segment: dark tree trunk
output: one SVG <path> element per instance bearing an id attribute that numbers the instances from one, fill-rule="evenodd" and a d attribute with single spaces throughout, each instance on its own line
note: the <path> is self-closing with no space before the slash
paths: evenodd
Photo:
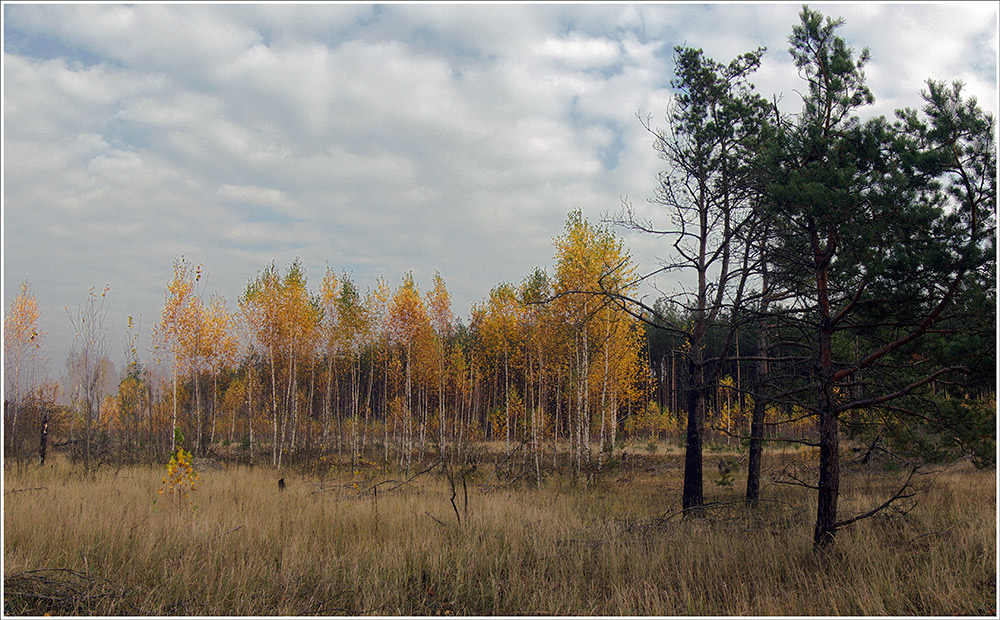
<path id="1" fill-rule="evenodd" d="M 748 472 L 745 498 L 746 504 L 752 506 L 757 504 L 760 494 L 760 475 L 762 459 L 762 452 L 766 404 L 758 392 L 758 398 L 754 403 L 751 422 L 749 450 L 748 457 Z"/>
<path id="2" fill-rule="evenodd" d="M 4 417 L 5 439 L 6 442 L 5 447 L 9 450 L 11 450 L 13 446 L 14 431 L 13 430 L 13 422 L 9 417 L 12 412 L 12 408 L 9 401 L 5 398 L 3 408 Z"/>
<path id="3" fill-rule="evenodd" d="M 682 499 L 682 506 L 685 510 L 700 506 L 704 503 L 703 486 L 703 459 L 704 409 L 703 404 L 704 400 L 699 379 L 697 375 L 698 369 L 693 351 L 692 358 L 688 360 L 688 383 L 686 391 L 687 423 L 687 433 L 684 477 Z"/>
<path id="4" fill-rule="evenodd" d="M 817 274 L 819 314 L 817 374 L 819 379 L 818 418 L 820 437 L 820 470 L 819 474 L 817 519 L 814 534 L 814 545 L 818 547 L 826 546 L 834 542 L 839 488 L 839 435 L 838 420 L 832 396 L 834 376 L 832 357 L 832 345 L 833 323 L 830 317 L 830 307 L 828 287 L 828 260 L 820 259 Z M 827 256 L 832 256 L 832 243 L 828 241 Z M 818 249 L 815 253 L 820 256 Z"/>
<path id="5" fill-rule="evenodd" d="M 42 417 L 39 452 L 40 460 L 40 465 L 44 465 L 45 463 L 47 447 L 48 435 L 49 413 L 48 408 L 43 406 Z"/>
<path id="6" fill-rule="evenodd" d="M 818 546 L 826 546 L 834 541 L 839 489 L 839 455 L 838 420 L 835 414 L 829 409 L 829 401 L 820 414 L 820 470 L 817 518 L 814 536 L 814 544 Z"/>
<path id="7" fill-rule="evenodd" d="M 757 355 L 759 356 L 753 387 L 754 403 L 751 420 L 747 482 L 745 499 L 747 506 L 753 506 L 757 504 L 760 496 L 760 476 L 762 461 L 762 453 L 768 400 L 765 395 L 765 385 L 769 368 L 767 358 L 768 354 L 766 326 L 766 319 L 761 318 L 758 325 Z M 764 295 L 761 307 L 761 317 L 767 316 L 769 303 L 767 297 L 768 283 L 768 272 L 766 262 L 763 267 L 762 289 Z"/>

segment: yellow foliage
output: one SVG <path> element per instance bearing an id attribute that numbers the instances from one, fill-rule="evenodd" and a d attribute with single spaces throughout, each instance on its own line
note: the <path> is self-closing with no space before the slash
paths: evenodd
<path id="1" fill-rule="evenodd" d="M 631 439 L 646 438 L 651 438 L 663 435 L 675 434 L 683 428 L 683 420 L 672 414 L 668 407 L 660 408 L 655 402 L 649 401 L 644 409 L 634 410 L 624 423 L 624 430 L 627 437 Z"/>
<path id="2" fill-rule="evenodd" d="M 5 352 L 20 351 L 28 347 L 38 348 L 44 333 L 38 332 L 38 321 L 40 314 L 38 303 L 31 290 L 30 284 L 26 281 L 21 284 L 19 293 L 13 301 L 4 321 L 4 340 Z"/>
<path id="3" fill-rule="evenodd" d="M 506 414 L 503 407 L 498 407 L 490 412 L 487 417 L 487 421 L 490 426 L 492 438 L 497 439 L 505 436 L 506 426 Z"/>
<path id="4" fill-rule="evenodd" d="M 186 498 L 189 492 L 196 490 L 199 476 L 193 466 L 191 453 L 178 446 L 167 465 L 167 475 L 163 478 L 162 483 L 167 489 L 168 494 L 177 493 L 178 502 L 182 496 Z M 161 487 L 160 494 L 164 491 Z"/>
<path id="5" fill-rule="evenodd" d="M 30 284 L 26 281 L 21 284 L 19 292 L 13 301 L 3 323 L 4 334 L 5 390 L 13 390 L 9 393 L 5 393 L 5 398 L 16 402 L 23 398 L 25 391 L 30 391 L 31 387 L 27 385 L 27 390 L 21 390 L 31 379 L 32 368 L 39 359 L 41 344 L 45 334 L 39 328 L 38 321 L 40 314 L 38 303 L 31 290 Z"/>

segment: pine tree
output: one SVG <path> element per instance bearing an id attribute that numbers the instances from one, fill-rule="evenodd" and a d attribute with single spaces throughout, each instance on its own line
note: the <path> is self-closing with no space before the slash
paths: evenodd
<path id="1" fill-rule="evenodd" d="M 857 112 L 875 100 L 865 83 L 866 49 L 856 56 L 836 32 L 844 21 L 828 19 L 805 6 L 790 38 L 792 58 L 809 87 L 797 122 L 780 130 L 767 166 L 774 174 L 770 188 L 774 242 L 770 257 L 774 275 L 796 296 L 784 315 L 786 326 L 804 335 L 799 343 L 809 354 L 801 359 L 800 380 L 785 392 L 816 414 L 819 432 L 820 464 L 814 544 L 821 547 L 833 542 L 836 531 L 858 518 L 838 519 L 841 420 L 853 416 L 882 417 L 886 430 L 895 427 L 916 409 L 896 406 L 924 389 L 936 378 L 953 374 L 958 369 L 921 356 L 917 348 L 934 325 L 944 319 L 970 274 L 981 270 L 993 245 L 995 201 L 995 155 L 993 121 L 959 93 L 930 82 L 924 123 L 915 112 L 900 112 L 901 122 L 892 124 L 882 117 L 861 121 Z"/>
<path id="2" fill-rule="evenodd" d="M 686 510 L 704 504 L 702 457 L 707 401 L 729 348 L 722 346 L 722 358 L 712 361 L 705 357 L 706 338 L 725 315 L 724 309 L 742 307 L 751 271 L 751 247 L 758 221 L 756 208 L 760 199 L 760 183 L 754 168 L 754 150 L 770 107 L 755 91 L 748 79 L 760 64 L 764 48 L 743 54 L 725 65 L 706 57 L 700 49 L 677 47 L 675 51 L 676 78 L 670 83 L 677 93 L 668 118 L 669 130 L 652 130 L 647 119 L 644 126 L 654 135 L 656 149 L 669 166 L 661 174 L 653 202 L 667 208 L 670 222 L 657 225 L 639 217 L 628 203 L 618 221 L 629 228 L 667 238 L 671 243 L 671 257 L 646 278 L 668 271 L 684 271 L 692 274 L 696 284 L 690 291 L 670 298 L 673 313 L 633 302 L 643 319 L 684 338 L 684 407 L 687 419 L 685 466 L 682 503 Z M 733 339 L 736 325 L 731 325 L 724 339 L 728 343 Z M 672 319 L 677 316 L 685 317 L 683 325 Z"/>

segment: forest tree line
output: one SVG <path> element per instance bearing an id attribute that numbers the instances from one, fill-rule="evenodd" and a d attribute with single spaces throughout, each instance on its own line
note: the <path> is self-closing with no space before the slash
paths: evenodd
<path id="1" fill-rule="evenodd" d="M 60 386 L 37 378 L 25 397 L 8 404 L 8 454 L 35 453 L 44 410 L 53 436 L 82 449 L 93 442 L 103 457 L 129 461 L 161 460 L 174 446 L 176 428 L 197 456 L 236 446 L 235 458 L 277 466 L 299 454 L 392 459 L 408 469 L 415 455 L 481 441 L 502 441 L 507 448 L 522 442 L 539 458 L 556 438 L 569 443 L 575 472 L 615 444 L 624 433 L 666 436 L 678 423 L 668 409 L 656 408 L 645 326 L 615 305 L 586 297 L 558 296 L 559 291 L 594 286 L 610 265 L 619 265 L 618 281 L 624 293 L 631 278 L 628 253 L 608 228 L 591 224 L 576 211 L 568 217 L 565 233 L 554 241 L 558 259 L 552 276 L 538 268 L 517 284 L 501 283 L 472 308 L 468 326 L 455 317 L 444 278 L 435 273 L 431 290 L 422 293 L 409 273 L 393 288 L 383 279 L 363 293 L 349 275 L 328 269 L 314 289 L 298 260 L 281 271 L 273 262 L 248 281 L 245 291 L 232 310 L 221 297 L 200 291 L 202 267 L 178 258 L 165 289 L 164 306 L 146 356 L 139 348 L 137 326 L 129 319 L 126 365 L 116 383 L 108 381 L 107 352 L 81 346 L 66 358 L 70 407 L 54 406 Z M 25 309 L 37 305 L 26 283 L 8 315 L 8 325 L 38 319 Z M 100 324 L 106 291 L 89 297 L 84 324 Z M 10 369 L 28 367 L 10 358 Z"/>
<path id="2" fill-rule="evenodd" d="M 115 378 L 106 350 L 88 369 L 86 359 L 100 352 L 77 349 L 68 353 L 63 385 L 32 376 L 25 396 L 8 403 L 8 454 L 35 454 L 43 420 L 58 444 L 85 448 L 87 413 L 92 407 L 91 432 L 104 460 L 131 462 L 160 461 L 172 450 L 176 428 L 196 455 L 206 455 L 231 446 L 233 458 L 276 465 L 298 453 L 393 459 L 406 467 L 415 453 L 478 441 L 502 441 L 507 449 L 526 440 L 530 453 L 555 459 L 554 440 L 569 446 L 575 471 L 627 439 L 678 440 L 686 422 L 679 409 L 686 381 L 677 364 L 684 359 L 684 341 L 635 318 L 607 300 L 556 293 L 595 286 L 610 265 L 618 265 L 623 294 L 634 275 L 620 238 L 574 212 L 568 217 L 564 234 L 555 240 L 557 262 L 553 277 L 539 267 L 517 285 L 502 283 L 472 309 L 468 326 L 454 315 L 444 278 L 435 273 L 432 290 L 422 293 L 409 273 L 393 290 L 384 279 L 362 294 L 349 275 L 329 269 L 313 291 L 298 260 L 282 272 L 272 263 L 250 280 L 235 310 L 220 297 L 199 291 L 202 267 L 178 258 L 165 289 L 164 307 L 145 356 L 139 346 L 138 326 L 129 318 L 125 368 Z M 744 386 L 753 372 L 733 361 L 713 394 L 713 419 L 723 439 L 747 433 L 750 396 Z M 8 314 L 8 325 L 32 324 L 31 346 L 40 345 L 37 303 L 26 283 Z M 11 387 L 31 370 L 10 357 Z M 753 335 L 747 329 L 743 351 L 752 353 Z M 70 405 L 57 406 L 60 392 Z M 87 323 L 101 318 L 97 307 Z M 89 299 L 103 302 L 106 291 Z M 99 390 L 88 396 L 88 382 Z"/>

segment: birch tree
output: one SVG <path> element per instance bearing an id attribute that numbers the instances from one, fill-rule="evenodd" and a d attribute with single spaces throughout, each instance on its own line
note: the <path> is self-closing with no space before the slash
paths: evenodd
<path id="1" fill-rule="evenodd" d="M 7 449 L 16 451 L 18 432 L 18 413 L 23 404 L 26 394 L 32 391 L 41 360 L 41 348 L 45 334 L 39 324 L 40 313 L 38 303 L 31 289 L 30 283 L 26 281 L 20 285 L 18 294 L 13 301 L 4 319 L 4 378 L 5 382 L 4 423 Z"/>
<path id="2" fill-rule="evenodd" d="M 202 265 L 195 266 L 182 257 L 173 262 L 173 276 L 167 284 L 164 295 L 164 305 L 160 320 L 154 328 L 153 337 L 155 348 L 165 351 L 170 359 L 172 379 L 171 442 L 171 453 L 175 450 L 174 431 L 177 427 L 178 377 L 181 372 L 195 367 L 196 342 L 200 337 L 202 305 L 197 286 L 201 279 Z"/>
<path id="3" fill-rule="evenodd" d="M 575 395 L 575 412 L 571 444 L 573 448 L 573 470 L 577 476 L 585 464 L 589 464 L 593 405 L 597 405 L 600 420 L 599 435 L 606 440 L 609 388 L 616 389 L 611 361 L 617 339 L 626 334 L 619 329 L 631 320 L 624 302 L 633 296 L 635 276 L 632 261 L 622 242 L 606 228 L 592 225 L 577 211 L 569 214 L 564 234 L 555 239 L 556 263 L 553 291 L 553 319 L 571 327 L 573 340 L 570 374 Z M 618 349 L 617 354 L 625 354 L 624 349 Z M 632 339 L 633 346 L 641 341 Z"/>
<path id="4" fill-rule="evenodd" d="M 405 377 L 405 390 L 402 405 L 402 450 L 401 457 L 405 463 L 405 468 L 409 472 L 414 446 L 414 401 L 413 394 L 414 372 L 414 353 L 421 335 L 427 333 L 428 319 L 425 305 L 413 278 L 411 272 L 404 276 L 400 285 L 393 294 L 389 304 L 388 319 L 392 342 L 399 348 L 402 358 Z"/>
<path id="5" fill-rule="evenodd" d="M 453 316 L 451 304 L 451 297 L 444 280 L 439 272 L 435 272 L 432 289 L 426 293 L 426 305 L 428 309 L 430 324 L 433 330 L 433 350 L 435 366 L 437 397 L 437 411 L 438 443 L 443 450 L 446 442 L 446 423 L 445 410 L 448 351 L 453 333 Z"/>

